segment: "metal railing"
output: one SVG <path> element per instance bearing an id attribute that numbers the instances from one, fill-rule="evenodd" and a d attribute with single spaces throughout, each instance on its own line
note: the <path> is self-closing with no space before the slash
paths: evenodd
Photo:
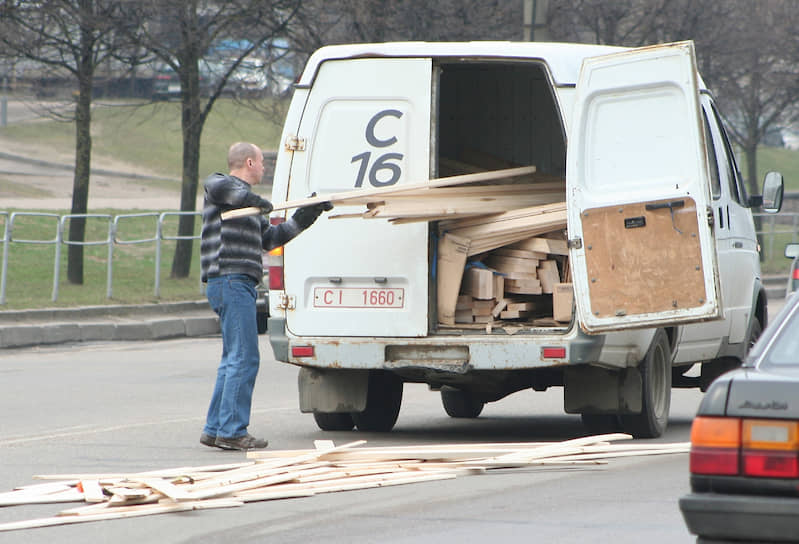
<path id="1" fill-rule="evenodd" d="M 163 241 L 192 240 L 199 240 L 199 235 L 182 236 L 165 234 L 164 223 L 168 218 L 187 215 L 201 216 L 201 212 L 155 212 L 135 214 L 123 214 L 114 216 L 105 214 L 70 214 L 64 215 L 36 212 L 10 212 L 1 211 L 0 218 L 4 223 L 2 242 L 3 246 L 2 268 L 0 270 L 0 305 L 5 304 L 6 300 L 9 253 L 11 243 L 26 244 L 53 245 L 55 249 L 52 297 L 53 302 L 57 302 L 60 277 L 60 268 L 62 247 L 71 245 L 90 246 L 107 245 L 106 282 L 106 297 L 110 299 L 113 295 L 114 248 L 118 246 L 148 243 L 155 243 L 154 294 L 156 298 L 160 298 L 160 272 Z M 107 224 L 107 237 L 93 240 L 72 240 L 65 236 L 66 226 L 70 220 L 104 219 Z M 24 217 L 52 218 L 54 222 L 54 232 L 52 237 L 43 237 L 39 239 L 30 239 L 15 237 L 14 231 L 15 221 Z M 124 239 L 120 225 L 124 219 L 154 217 L 154 236 L 138 239 Z M 202 294 L 202 283 L 199 290 Z"/>

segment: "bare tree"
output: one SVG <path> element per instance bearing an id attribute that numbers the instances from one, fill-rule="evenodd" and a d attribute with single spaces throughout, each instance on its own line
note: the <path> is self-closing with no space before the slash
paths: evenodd
<path id="1" fill-rule="evenodd" d="M 0 40 L 7 53 L 18 59 L 32 60 L 50 70 L 60 71 L 71 76 L 78 85 L 74 113 L 76 135 L 75 162 L 71 214 L 86 214 L 90 181 L 92 141 L 90 132 L 91 120 L 92 90 L 95 72 L 99 65 L 122 50 L 123 45 L 119 42 L 111 21 L 118 2 L 111 0 L 44 0 L 37 2 L 18 0 L 3 0 L 0 9 Z M 83 245 L 68 245 L 68 280 L 75 284 L 83 284 Z M 85 238 L 85 219 L 76 218 L 70 221 L 68 240 L 82 242 Z"/>
<path id="2" fill-rule="evenodd" d="M 363 42 L 409 41 L 513 40 L 522 38 L 522 2 L 510 2 L 506 0 L 439 0 L 435 2 L 423 0 L 306 0 L 291 30 L 292 44 L 307 55 L 317 48 L 327 44 Z"/>
<path id="3" fill-rule="evenodd" d="M 132 34 L 140 45 L 150 51 L 177 74 L 181 87 L 181 127 L 183 137 L 181 211 L 195 211 L 198 186 L 200 143 L 205 122 L 215 103 L 225 90 L 231 77 L 247 58 L 255 53 L 273 38 L 285 35 L 288 23 L 295 16 L 300 0 L 230 0 L 223 2 L 210 2 L 202 0 L 177 0 L 167 3 L 156 0 L 140 0 L 124 4 L 121 15 L 125 20 L 136 21 L 136 30 Z M 172 265 L 171 277 L 185 277 L 189 275 L 192 256 L 192 242 L 187 238 L 178 241 Z M 216 50 L 219 62 L 213 75 L 201 81 L 202 61 Z M 188 237 L 194 233 L 195 216 L 188 214 L 180 217 L 177 236 Z"/>
<path id="4" fill-rule="evenodd" d="M 747 167 L 746 178 L 751 193 L 757 194 L 757 148 L 769 133 L 796 122 L 799 116 L 799 43 L 796 38 L 796 27 L 799 22 L 799 3 L 794 0 L 726 0 L 721 2 L 716 0 L 563 0 L 551 3 L 549 15 L 550 31 L 559 40 L 635 46 L 689 39 L 696 41 L 698 62 L 704 78 L 725 105 L 723 113 L 732 138 L 745 154 Z"/>

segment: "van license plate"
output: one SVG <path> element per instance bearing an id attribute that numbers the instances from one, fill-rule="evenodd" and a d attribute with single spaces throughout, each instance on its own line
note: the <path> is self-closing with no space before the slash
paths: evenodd
<path id="1" fill-rule="evenodd" d="M 314 292 L 314 307 L 359 308 L 404 308 L 404 289 L 400 288 L 349 288 L 315 287 Z"/>

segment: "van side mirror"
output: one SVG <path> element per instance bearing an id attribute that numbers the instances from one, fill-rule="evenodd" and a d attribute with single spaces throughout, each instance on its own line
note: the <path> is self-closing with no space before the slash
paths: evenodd
<path id="1" fill-rule="evenodd" d="M 789 259 L 794 259 L 799 257 L 799 243 L 787 243 L 785 249 L 785 257 Z"/>
<path id="2" fill-rule="evenodd" d="M 776 213 L 780 211 L 782 204 L 784 188 L 784 182 L 782 174 L 773 171 L 767 173 L 764 179 L 762 201 L 763 210 L 768 213 Z"/>

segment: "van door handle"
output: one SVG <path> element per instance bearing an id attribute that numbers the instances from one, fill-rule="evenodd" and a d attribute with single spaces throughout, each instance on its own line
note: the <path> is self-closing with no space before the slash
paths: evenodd
<path id="1" fill-rule="evenodd" d="M 737 249 L 739 249 L 743 248 L 743 243 L 739 241 L 737 241 L 733 243 L 733 247 Z"/>
<path id="2" fill-rule="evenodd" d="M 340 277 L 330 277 L 328 281 L 331 283 L 336 284 L 341 284 L 342 282 L 342 278 Z"/>
<path id="3" fill-rule="evenodd" d="M 681 199 L 669 202 L 665 202 L 652 204 L 645 204 L 645 210 L 650 211 L 660 209 L 668 209 L 672 210 L 676 208 L 684 207 L 685 201 Z"/>
<path id="4" fill-rule="evenodd" d="M 375 276 L 374 281 L 376 284 L 386 284 L 387 282 L 387 278 L 385 277 L 376 277 Z"/>

